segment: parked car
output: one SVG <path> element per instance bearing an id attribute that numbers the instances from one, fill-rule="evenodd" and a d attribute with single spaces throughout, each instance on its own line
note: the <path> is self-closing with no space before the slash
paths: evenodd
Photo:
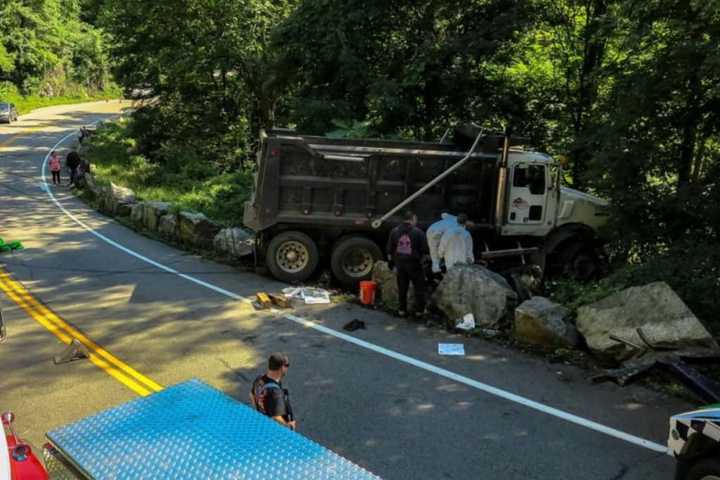
<path id="1" fill-rule="evenodd" d="M 677 459 L 676 480 L 715 480 L 720 479 L 720 403 L 689 412 L 671 416 L 668 446 Z"/>
<path id="2" fill-rule="evenodd" d="M 0 102 L 0 122 L 9 123 L 13 122 L 18 120 L 18 114 L 15 105 L 11 103 L 4 102 Z"/>

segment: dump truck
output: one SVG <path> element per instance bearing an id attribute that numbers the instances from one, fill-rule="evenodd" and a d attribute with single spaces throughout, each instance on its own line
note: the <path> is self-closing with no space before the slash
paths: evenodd
<path id="1" fill-rule="evenodd" d="M 525 140 L 508 134 L 489 133 L 475 126 L 464 126 L 447 132 L 439 142 L 429 142 L 375 139 L 348 139 L 303 135 L 289 129 L 261 131 L 253 195 L 245 205 L 244 224 L 256 231 L 256 256 L 277 279 L 288 282 L 301 282 L 311 277 L 321 263 L 328 265 L 336 279 L 349 286 L 370 277 L 375 262 L 385 256 L 384 250 L 390 230 L 401 221 L 403 209 L 417 213 L 419 226 L 424 229 L 439 219 L 442 212 L 466 213 L 472 221 L 475 257 L 491 264 L 508 265 L 509 261 L 538 264 L 547 272 L 564 273 L 578 279 L 589 279 L 599 274 L 605 261 L 599 228 L 607 222 L 608 202 L 592 195 L 562 186 L 562 162 L 546 154 L 524 147 Z"/>

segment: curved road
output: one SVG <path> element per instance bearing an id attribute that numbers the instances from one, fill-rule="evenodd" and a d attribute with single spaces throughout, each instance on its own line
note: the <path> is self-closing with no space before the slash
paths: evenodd
<path id="1" fill-rule="evenodd" d="M 41 169 L 49 148 L 82 125 L 117 116 L 128 104 L 102 102 L 38 110 L 10 127 L 0 126 L 0 238 L 23 241 L 26 250 L 0 255 L 0 264 L 11 276 L 5 283 L 26 290 L 38 303 L 17 292 L 0 296 L 9 338 L 0 345 L 0 409 L 16 412 L 18 433 L 39 448 L 45 431 L 135 397 L 138 391 L 90 361 L 82 360 L 56 365 L 51 361 L 65 346 L 37 319 L 67 324 L 158 385 L 170 385 L 196 376 L 244 402 L 253 376 L 262 371 L 268 354 L 279 349 L 290 355 L 292 365 L 287 380 L 302 433 L 387 479 L 469 479 L 492 478 L 555 479 L 672 479 L 673 459 L 655 451 L 665 443 L 668 416 L 691 406 L 640 388 L 589 384 L 587 372 L 522 354 L 481 340 L 455 336 L 352 305 L 332 305 L 298 309 L 291 315 L 255 311 L 241 298 L 281 287 L 277 282 L 202 259 L 146 238 L 87 208 L 64 187 L 51 187 L 57 205 L 43 187 Z M 465 343 L 466 357 L 442 357 L 437 354 L 437 342 Z M 341 327 L 354 318 L 365 320 L 368 328 L 347 334 Z M 575 415 L 573 424 L 557 415 Z M 59 148 L 74 144 L 71 136 Z"/>

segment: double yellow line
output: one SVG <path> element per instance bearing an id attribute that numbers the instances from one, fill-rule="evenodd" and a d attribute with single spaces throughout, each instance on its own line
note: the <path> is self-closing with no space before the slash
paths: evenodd
<path id="1" fill-rule="evenodd" d="M 32 318 L 50 331 L 63 343 L 70 344 L 74 338 L 87 348 L 91 362 L 102 369 L 108 374 L 141 396 L 145 396 L 163 389 L 164 387 L 140 373 L 106 350 L 75 328 L 67 323 L 51 310 L 33 297 L 21 283 L 13 279 L 4 269 L 0 268 L 0 289 Z"/>

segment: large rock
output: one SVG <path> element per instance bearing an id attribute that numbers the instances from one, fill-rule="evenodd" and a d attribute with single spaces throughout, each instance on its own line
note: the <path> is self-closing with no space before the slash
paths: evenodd
<path id="1" fill-rule="evenodd" d="M 109 193 L 112 198 L 116 200 L 116 202 L 121 203 L 131 204 L 136 202 L 136 196 L 134 192 L 130 189 L 125 187 L 119 186 L 111 182 L 110 185 Z"/>
<path id="2" fill-rule="evenodd" d="M 118 202 L 113 207 L 114 214 L 119 217 L 130 217 L 132 212 L 132 208 L 135 204 L 134 203 Z"/>
<path id="3" fill-rule="evenodd" d="M 576 347 L 579 342 L 579 335 L 574 325 L 568 321 L 569 310 L 561 305 L 555 303 L 544 297 L 536 296 L 524 302 L 515 309 L 515 314 L 513 330 L 515 337 L 521 342 L 542 347 L 548 349 L 554 349 L 560 347 Z"/>
<path id="4" fill-rule="evenodd" d="M 373 267 L 372 280 L 377 283 L 377 290 L 379 297 L 379 301 L 385 308 L 396 311 L 399 307 L 399 299 L 396 274 L 390 269 L 387 262 L 383 261 L 377 261 Z M 411 307 L 414 305 L 414 289 L 411 283 L 408 294 L 408 306 Z"/>
<path id="5" fill-rule="evenodd" d="M 158 231 L 159 222 L 161 217 L 169 212 L 170 204 L 165 202 L 155 201 L 144 202 L 143 213 L 143 217 L 142 222 L 144 227 L 151 231 Z"/>
<path id="6" fill-rule="evenodd" d="M 134 204 L 131 208 L 131 212 L 130 216 L 131 220 L 134 224 L 138 226 L 142 225 L 143 219 L 144 203 L 140 203 Z"/>
<path id="7" fill-rule="evenodd" d="M 706 329 L 673 290 L 665 282 L 656 282 L 643 286 L 629 288 L 589 305 L 578 308 L 576 322 L 578 330 L 584 337 L 590 349 L 601 358 L 622 361 L 631 357 L 650 345 L 655 347 L 690 348 L 702 347 L 717 350 L 717 343 Z M 612 340 L 611 336 L 624 340 Z M 642 348 L 635 348 L 630 345 L 635 345 Z"/>
<path id="8" fill-rule="evenodd" d="M 178 219 L 177 215 L 171 213 L 162 216 L 159 221 L 158 230 L 159 234 L 167 239 L 173 240 L 177 240 L 178 224 Z"/>
<path id="9" fill-rule="evenodd" d="M 215 236 L 213 243 L 216 250 L 234 257 L 240 257 L 252 254 L 253 251 L 254 237 L 252 233 L 241 228 L 236 227 L 223 229 Z"/>
<path id="10" fill-rule="evenodd" d="M 90 173 L 86 172 L 83 176 L 83 181 L 84 187 L 96 197 L 100 196 L 102 193 L 102 189 L 95 181 L 94 177 Z"/>
<path id="11" fill-rule="evenodd" d="M 183 211 L 178 214 L 179 228 L 178 232 L 180 240 L 184 243 L 206 248 L 212 246 L 215 237 L 221 228 L 202 214 Z"/>
<path id="12" fill-rule="evenodd" d="M 517 296 L 502 276 L 479 265 L 456 265 L 448 271 L 434 293 L 433 298 L 439 309 L 445 313 L 451 326 L 462 319 L 465 314 L 472 313 L 478 327 L 497 329 L 517 303 Z"/>

